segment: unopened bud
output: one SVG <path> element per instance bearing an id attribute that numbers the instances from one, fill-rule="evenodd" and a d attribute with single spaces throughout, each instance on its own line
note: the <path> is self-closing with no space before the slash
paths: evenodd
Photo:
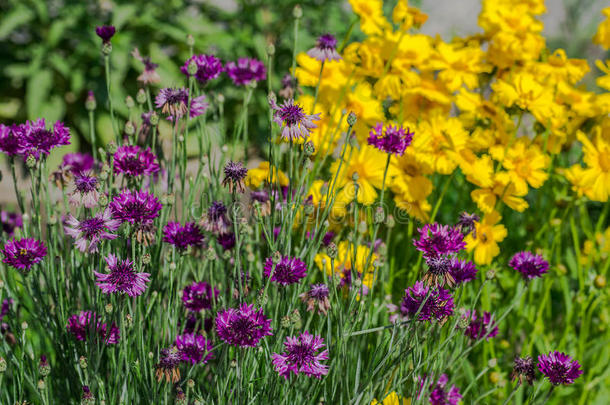
<path id="1" fill-rule="evenodd" d="M 131 314 L 126 314 L 125 319 L 125 323 L 126 327 L 130 327 L 133 326 L 133 316 L 132 318 Z"/>
<path id="2" fill-rule="evenodd" d="M 267 55 L 272 56 L 275 54 L 275 48 L 274 44 L 271 44 L 271 43 L 267 45 L 266 49 Z"/>
<path id="3" fill-rule="evenodd" d="M 486 272 L 486 279 L 489 280 L 493 280 L 495 277 L 496 273 L 495 269 L 491 269 Z"/>
<path id="4" fill-rule="evenodd" d="M 134 122 L 128 121 L 125 124 L 124 131 L 126 135 L 130 136 L 134 134 L 135 132 L 135 127 L 133 123 Z"/>
<path id="5" fill-rule="evenodd" d="M 358 172 L 354 171 L 356 172 L 353 172 L 352 176 L 350 177 L 352 177 L 352 181 L 357 182 L 359 180 L 359 176 Z"/>
<path id="6" fill-rule="evenodd" d="M 28 155 L 28 156 L 26 159 L 26 166 L 31 169 L 33 169 L 36 165 L 37 162 L 35 157 L 32 155 Z"/>
<path id="7" fill-rule="evenodd" d="M 149 253 L 145 253 L 142 257 L 142 264 L 147 265 L 151 263 L 151 255 Z"/>
<path id="8" fill-rule="evenodd" d="M 169 265 L 170 272 L 171 271 L 175 271 L 177 266 L 176 267 L 176 263 L 175 262 L 171 262 Z"/>
<path id="9" fill-rule="evenodd" d="M 286 315 L 281 318 L 281 322 L 280 323 L 282 328 L 289 328 L 291 325 L 291 321 L 290 316 Z"/>
<path id="10" fill-rule="evenodd" d="M 93 91 L 89 91 L 85 102 L 85 106 L 86 110 L 91 111 L 95 110 L 96 108 L 96 102 Z"/>
<path id="11" fill-rule="evenodd" d="M 595 277 L 594 282 L 595 286 L 600 289 L 604 288 L 606 285 L 606 280 L 605 276 L 600 274 Z"/>
<path id="12" fill-rule="evenodd" d="M 303 150 L 306 156 L 312 156 L 315 152 L 315 147 L 313 143 L 314 142 L 308 141 L 304 143 Z"/>
<path id="13" fill-rule="evenodd" d="M 27 330 L 29 327 L 28 323 L 24 321 L 24 322 L 21 323 L 21 329 L 23 330 Z"/>
<path id="14" fill-rule="evenodd" d="M 279 263 L 282 257 L 281 253 L 279 251 L 275 251 L 272 256 L 273 263 L 275 264 Z"/>
<path id="15" fill-rule="evenodd" d="M 385 218 L 385 213 L 382 207 L 377 207 L 377 208 L 374 215 L 374 221 L 376 224 L 380 224 L 384 222 Z"/>
<path id="16" fill-rule="evenodd" d="M 347 122 L 349 126 L 354 126 L 357 121 L 357 117 L 355 113 L 351 112 L 350 112 L 347 117 Z"/>
<path id="17" fill-rule="evenodd" d="M 497 366 L 497 359 L 495 358 L 493 358 L 488 361 L 488 367 L 493 368 Z"/>
<path id="18" fill-rule="evenodd" d="M 102 44 L 102 54 L 107 56 L 111 54 L 112 50 L 112 45 L 110 42 L 106 42 Z"/>
<path id="19" fill-rule="evenodd" d="M 186 40 L 186 42 L 187 46 L 191 47 L 195 45 L 195 40 L 193 36 L 194 35 L 188 34 Z"/>
<path id="20" fill-rule="evenodd" d="M 386 220 L 386 226 L 389 228 L 393 228 L 395 225 L 395 220 L 393 216 L 389 214 Z"/>
<path id="21" fill-rule="evenodd" d="M 53 214 L 48 217 L 48 224 L 51 225 L 55 225 L 57 222 L 57 216 L 54 214 Z"/>
<path id="22" fill-rule="evenodd" d="M 193 60 L 191 60 L 188 65 L 187 68 L 188 74 L 192 76 L 193 76 L 197 73 L 198 69 L 197 63 Z"/>
<path id="23" fill-rule="evenodd" d="M 107 206 L 109 202 L 107 197 L 106 194 L 101 194 L 98 199 L 98 204 L 102 207 L 103 207 Z"/>
<path id="24" fill-rule="evenodd" d="M 302 18 L 303 14 L 303 11 L 300 5 L 298 5 L 298 4 L 294 6 L 293 11 L 293 16 L 295 19 L 299 19 Z"/>
<path id="25" fill-rule="evenodd" d="M 0 357 L 0 373 L 4 373 L 7 369 L 7 364 L 6 360 L 2 357 Z"/>
<path id="26" fill-rule="evenodd" d="M 151 115 L 149 120 L 152 126 L 154 126 L 158 125 L 159 121 L 159 117 L 157 113 L 155 112 L 154 111 Z"/>
<path id="27" fill-rule="evenodd" d="M 134 99 L 129 95 L 127 97 L 126 95 L 125 103 L 128 109 L 132 109 L 135 105 Z"/>
<path id="28" fill-rule="evenodd" d="M 147 99 L 146 92 L 145 93 L 144 89 L 140 88 L 137 93 L 136 96 L 136 100 L 139 104 L 143 105 L 142 104 L 146 103 Z"/>
<path id="29" fill-rule="evenodd" d="M 194 388 L 195 384 L 194 380 L 192 379 L 188 379 L 187 382 L 187 387 L 191 389 Z"/>
<path id="30" fill-rule="evenodd" d="M 37 386 L 38 390 L 42 391 L 43 390 L 46 388 L 46 384 L 44 380 L 45 379 L 40 379 L 37 384 Z"/>
<path id="31" fill-rule="evenodd" d="M 365 234 L 367 231 L 368 227 L 366 221 L 360 221 L 358 225 L 358 232 L 361 234 Z"/>
<path id="32" fill-rule="evenodd" d="M 183 135 L 179 135 L 178 137 L 178 141 L 181 143 L 182 143 L 186 140 L 185 139 Z"/>
<path id="33" fill-rule="evenodd" d="M 277 102 L 277 98 L 275 94 L 276 93 L 270 92 L 267 97 L 268 101 L 269 104 L 272 105 L 276 103 Z"/>
<path id="34" fill-rule="evenodd" d="M 105 305 L 105 310 L 107 314 L 111 314 L 113 311 L 113 305 L 110 303 L 109 303 Z"/>
<path id="35" fill-rule="evenodd" d="M 334 242 L 330 242 L 327 247 L 327 252 L 328 256 L 332 259 L 336 258 L 337 254 L 337 246 Z"/>
<path id="36" fill-rule="evenodd" d="M 112 141 L 108 143 L 106 147 L 106 151 L 110 154 L 113 155 L 115 154 L 117 150 L 117 146 L 115 142 L 113 141 Z"/>
<path id="37" fill-rule="evenodd" d="M 86 357 L 82 356 L 79 359 L 79 365 L 81 369 L 85 369 L 89 366 L 88 365 Z"/>

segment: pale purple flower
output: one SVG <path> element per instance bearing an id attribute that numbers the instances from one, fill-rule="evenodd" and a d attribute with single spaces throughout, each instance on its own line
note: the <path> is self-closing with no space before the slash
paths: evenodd
<path id="1" fill-rule="evenodd" d="M 110 204 L 110 208 L 114 217 L 122 222 L 128 222 L 133 225 L 151 225 L 154 219 L 158 217 L 160 211 L 162 206 L 158 199 L 152 194 L 145 191 L 137 191 L 125 190 L 113 198 Z"/>
<path id="2" fill-rule="evenodd" d="M 264 267 L 264 275 L 273 281 L 283 286 L 297 283 L 306 276 L 307 269 L 305 264 L 303 261 L 296 257 L 283 256 L 278 263 L 274 265 L 272 258 L 267 258 Z"/>
<path id="3" fill-rule="evenodd" d="M 509 266 L 521 273 L 524 279 L 529 280 L 539 277 L 548 272 L 549 264 L 541 255 L 536 255 L 526 251 L 522 251 L 514 255 L 509 262 Z"/>
<path id="4" fill-rule="evenodd" d="M 80 206 L 82 205 L 86 208 L 92 208 L 97 205 L 99 198 L 99 193 L 97 189 L 98 185 L 98 181 L 96 177 L 80 172 L 74 176 L 74 188 L 69 196 L 69 201 L 72 206 Z"/>
<path id="5" fill-rule="evenodd" d="M 442 374 L 436 383 L 430 386 L 431 393 L 430 391 L 429 401 L 431 405 L 458 405 L 463 396 L 459 393 L 459 389 L 453 384 L 447 391 L 448 378 L 446 374 Z"/>
<path id="6" fill-rule="evenodd" d="M 23 227 L 23 222 L 21 214 L 5 211 L 0 211 L 0 228 L 2 231 L 10 236 L 13 236 L 15 229 Z"/>
<path id="7" fill-rule="evenodd" d="M 421 238 L 412 241 L 417 250 L 422 251 L 425 258 L 436 257 L 442 255 L 447 255 L 456 253 L 464 249 L 466 244 L 462 233 L 459 228 L 446 225 L 441 225 L 437 223 L 427 224 L 423 227 L 418 229 Z"/>
<path id="8" fill-rule="evenodd" d="M 474 340 L 478 340 L 484 338 L 488 340 L 498 335 L 498 327 L 490 312 L 484 311 L 482 316 L 478 316 L 476 311 L 466 311 L 464 318 L 470 321 L 468 327 L 464 330 L 464 334 Z"/>
<path id="9" fill-rule="evenodd" d="M 226 73 L 233 81 L 235 85 L 245 85 L 253 81 L 257 82 L 265 79 L 266 75 L 266 69 L 264 64 L 260 60 L 249 58 L 239 58 L 237 62 L 229 62 L 226 66 Z"/>
<path id="10" fill-rule="evenodd" d="M 52 148 L 70 144 L 70 133 L 68 128 L 60 121 L 56 121 L 50 129 L 46 127 L 45 119 L 39 119 L 35 121 L 28 121 L 24 124 L 16 126 L 12 129 L 16 136 L 20 138 L 20 147 L 19 154 L 25 157 L 31 155 L 38 159 L 41 154 L 48 156 Z"/>
<path id="11" fill-rule="evenodd" d="M 146 290 L 150 275 L 149 273 L 137 273 L 132 262 L 128 259 L 122 260 L 111 254 L 110 254 L 105 258 L 109 273 L 102 273 L 94 272 L 97 279 L 96 285 L 106 294 L 115 293 L 124 293 L 132 297 L 139 296 Z"/>
<path id="12" fill-rule="evenodd" d="M 327 285 L 323 284 L 312 284 L 309 290 L 299 295 L 299 297 L 307 306 L 307 311 L 314 311 L 316 308 L 318 313 L 326 314 L 330 307 L 329 294 L 329 289 Z"/>
<path id="13" fill-rule="evenodd" d="M 386 153 L 398 156 L 402 156 L 409 145 L 411 144 L 414 133 L 410 132 L 408 127 L 406 130 L 399 126 L 395 126 L 389 125 L 385 126 L 381 123 L 379 123 L 369 132 L 368 144 L 373 146 L 379 150 Z"/>
<path id="14" fill-rule="evenodd" d="M 114 155 L 114 171 L 118 174 L 123 174 L 130 177 L 135 177 L 143 175 L 150 175 L 159 172 L 160 168 L 156 157 L 152 152 L 150 148 L 143 149 L 136 145 L 125 145 L 119 147 Z"/>
<path id="15" fill-rule="evenodd" d="M 273 115 L 273 119 L 280 127 L 282 137 L 287 140 L 296 140 L 301 138 L 305 139 L 309 137 L 312 129 L 317 128 L 314 122 L 320 120 L 320 113 L 312 114 L 306 114 L 302 107 L 291 99 L 286 101 L 281 105 L 277 105 L 272 99 L 271 106 L 274 111 Z"/>
<path id="16" fill-rule="evenodd" d="M 219 294 L 219 290 L 206 282 L 193 282 L 192 284 L 188 285 L 183 289 L 182 299 L 184 306 L 190 311 L 197 312 L 204 310 L 211 309 L 214 301 L 216 300 Z"/>
<path id="17" fill-rule="evenodd" d="M 18 127 L 14 125 L 10 127 L 3 124 L 0 124 L 0 150 L 9 156 L 15 156 L 20 154 L 22 150 L 22 141 L 19 133 L 14 131 L 13 129 Z"/>
<path id="18" fill-rule="evenodd" d="M 307 55 L 321 62 L 328 61 L 341 60 L 342 58 L 336 50 L 337 44 L 337 40 L 333 35 L 329 34 L 324 34 L 317 39 L 316 46 L 308 51 Z"/>
<path id="19" fill-rule="evenodd" d="M 423 284 L 418 280 L 413 287 L 406 288 L 404 297 L 400 307 L 401 314 L 411 317 L 417 316 L 418 321 L 428 321 L 435 320 L 443 322 L 453 314 L 454 306 L 454 302 L 450 293 L 446 290 L 442 288 L 432 288 Z"/>
<path id="20" fill-rule="evenodd" d="M 94 165 L 94 160 L 92 156 L 88 154 L 84 153 L 74 152 L 76 153 L 68 153 L 63 156 L 61 168 L 70 171 L 74 175 L 91 171 Z"/>
<path id="21" fill-rule="evenodd" d="M 94 217 L 79 221 L 73 216 L 69 214 L 64 227 L 65 233 L 75 239 L 75 246 L 82 252 L 87 252 L 92 253 L 97 252 L 99 243 L 103 240 L 112 240 L 119 236 L 113 233 L 118 229 L 121 223 L 120 221 L 112 218 L 112 214 L 110 209 L 106 208 L 103 212 L 99 212 Z"/>
<path id="22" fill-rule="evenodd" d="M 106 26 L 106 25 L 102 26 L 97 26 L 95 30 L 96 34 L 101 38 L 104 44 L 110 43 L 111 38 L 113 37 L 116 31 L 115 27 L 111 25 Z"/>
<path id="23" fill-rule="evenodd" d="M 35 265 L 42 261 L 47 254 L 47 249 L 43 242 L 32 238 L 24 238 L 19 240 L 13 239 L 5 242 L 3 250 L 1 251 L 4 257 L 2 262 L 26 273 Z"/>
<path id="24" fill-rule="evenodd" d="M 183 226 L 178 222 L 170 222 L 163 228 L 163 241 L 169 243 L 179 249 L 184 250 L 190 246 L 195 247 L 201 247 L 204 243 L 204 237 L 198 225 L 192 222 L 188 222 Z"/>
<path id="25" fill-rule="evenodd" d="M 321 363 L 329 357 L 327 350 L 322 350 L 325 346 L 324 339 L 316 335 L 311 335 L 308 331 L 304 331 L 298 337 L 294 336 L 288 336 L 284 342 L 285 352 L 281 354 L 275 353 L 272 354 L 272 362 L 276 371 L 287 380 L 292 372 L 296 375 L 301 374 L 311 377 L 315 377 L 319 379 L 323 376 L 328 374 L 328 366 Z"/>
<path id="26" fill-rule="evenodd" d="M 477 270 L 476 266 L 471 261 L 465 260 L 461 260 L 454 257 L 451 259 L 450 268 L 450 274 L 454 279 L 456 284 L 466 283 L 475 279 L 476 278 Z"/>

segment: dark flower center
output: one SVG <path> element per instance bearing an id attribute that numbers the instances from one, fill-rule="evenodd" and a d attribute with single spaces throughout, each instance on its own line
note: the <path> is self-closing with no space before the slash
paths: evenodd
<path id="1" fill-rule="evenodd" d="M 289 126 L 297 124 L 301 122 L 305 116 L 305 114 L 303 110 L 300 106 L 296 104 L 288 105 L 281 108 L 279 114 L 282 120 Z"/>
<path id="2" fill-rule="evenodd" d="M 291 347 L 290 350 L 289 361 L 294 364 L 300 365 L 310 363 L 314 360 L 314 352 L 311 346 L 303 344 L 299 344 Z"/>
<path id="3" fill-rule="evenodd" d="M 104 230 L 105 226 L 105 222 L 100 218 L 94 217 L 95 218 L 86 219 L 81 222 L 79 226 L 79 230 L 84 234 L 85 238 L 89 240 L 98 235 Z"/>
<path id="4" fill-rule="evenodd" d="M 137 277 L 136 273 L 133 270 L 132 266 L 126 263 L 119 263 L 115 267 L 111 269 L 110 279 L 112 283 L 116 285 L 119 289 L 123 290 L 133 285 Z"/>
<path id="5" fill-rule="evenodd" d="M 86 193 L 95 190 L 97 184 L 97 180 L 95 177 L 83 176 L 79 176 L 75 178 L 75 182 L 76 190 L 80 192 L 81 193 Z"/>
<path id="6" fill-rule="evenodd" d="M 337 44 L 337 40 L 334 36 L 329 34 L 321 35 L 318 39 L 318 47 L 324 49 L 335 49 Z"/>

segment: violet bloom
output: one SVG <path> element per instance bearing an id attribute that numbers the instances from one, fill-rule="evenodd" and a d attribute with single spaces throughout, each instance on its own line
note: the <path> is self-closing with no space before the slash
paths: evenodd
<path id="1" fill-rule="evenodd" d="M 416 316 L 419 321 L 427 321 L 436 320 L 443 323 L 447 318 L 453 314 L 454 306 L 454 302 L 450 293 L 446 290 L 442 288 L 431 288 L 418 281 L 413 286 L 406 289 L 404 297 L 400 307 L 402 313 L 411 317 Z"/>
<path id="2" fill-rule="evenodd" d="M 235 248 L 236 241 L 235 234 L 232 232 L 227 232 L 229 233 L 224 233 L 217 236 L 217 241 L 222 247 L 224 251 L 231 250 L 234 246 Z"/>
<path id="3" fill-rule="evenodd" d="M 185 88 L 165 88 L 160 90 L 155 99 L 155 103 L 156 107 L 161 109 L 162 113 L 167 114 L 170 121 L 181 118 L 189 111 L 189 118 L 194 118 L 204 113 L 208 107 L 208 103 L 205 102 L 205 96 L 203 95 L 191 99 L 190 111 L 188 107 L 189 99 L 189 91 Z"/>
<path id="4" fill-rule="evenodd" d="M 273 115 L 273 119 L 280 127 L 282 137 L 287 140 L 297 140 L 301 138 L 306 139 L 310 134 L 312 129 L 317 128 L 314 122 L 320 120 L 320 113 L 312 114 L 306 114 L 301 106 L 291 99 L 286 101 L 281 105 L 277 105 L 272 99 L 271 106 L 274 111 Z"/>
<path id="5" fill-rule="evenodd" d="M 68 332 L 74 336 L 77 340 L 86 341 L 91 336 L 96 336 L 100 338 L 107 344 L 116 344 L 120 338 L 119 328 L 113 323 L 109 331 L 107 324 L 102 322 L 99 316 L 94 311 L 82 311 L 77 315 L 71 315 L 66 326 Z"/>
<path id="6" fill-rule="evenodd" d="M 213 288 L 208 282 L 194 282 L 183 289 L 182 300 L 184 305 L 189 311 L 198 312 L 202 310 L 206 310 L 211 309 L 214 302 L 217 298 L 219 294 L 219 290 L 217 288 Z"/>
<path id="7" fill-rule="evenodd" d="M 535 369 L 533 359 L 529 356 L 522 358 L 517 356 L 514 360 L 513 370 L 511 373 L 511 381 L 518 379 L 520 385 L 523 383 L 523 378 L 525 378 L 529 385 L 532 385 L 535 379 Z"/>
<path id="8" fill-rule="evenodd" d="M 317 312 L 326 315 L 329 308 L 330 308 L 329 295 L 329 289 L 327 285 L 323 284 L 313 284 L 308 291 L 303 293 L 298 296 L 307 306 L 307 311 L 313 311 L 317 309 Z"/>
<path id="9" fill-rule="evenodd" d="M 87 172 L 93 169 L 94 164 L 94 160 L 92 156 L 88 154 L 75 152 L 76 153 L 68 153 L 63 156 L 62 163 L 62 169 L 68 170 L 70 172 L 74 175 L 82 173 Z"/>
<path id="10" fill-rule="evenodd" d="M 305 263 L 297 257 L 292 258 L 288 256 L 283 256 L 278 263 L 274 267 L 273 258 L 267 258 L 264 267 L 264 275 L 269 278 L 270 277 L 272 281 L 284 286 L 297 283 L 306 276 L 307 269 Z"/>
<path id="11" fill-rule="evenodd" d="M 194 55 L 185 62 L 185 63 L 180 69 L 182 73 L 189 77 L 188 67 L 191 62 L 195 63 L 197 67 L 197 71 L 194 75 L 198 81 L 204 84 L 213 79 L 219 76 L 223 69 L 221 61 L 213 55 L 199 54 L 201 55 Z"/>
<path id="12" fill-rule="evenodd" d="M 229 232 L 230 228 L 230 222 L 227 216 L 227 208 L 222 202 L 218 201 L 213 201 L 208 209 L 207 213 L 203 221 L 203 225 L 206 230 L 215 234 L 225 234 Z"/>
<path id="13" fill-rule="evenodd" d="M 457 387 L 453 384 L 447 391 L 448 378 L 446 374 L 442 374 L 439 378 L 437 382 L 430 387 L 431 392 L 429 398 L 430 404 L 435 405 L 458 405 L 462 397 Z"/>
<path id="14" fill-rule="evenodd" d="M 150 148 L 142 149 L 136 145 L 125 145 L 119 147 L 114 155 L 114 170 L 116 174 L 122 173 L 127 176 L 131 177 L 135 177 L 143 175 L 150 175 L 159 172 L 160 168 L 156 158 Z"/>
<path id="15" fill-rule="evenodd" d="M 301 374 L 311 377 L 315 377 L 319 379 L 323 376 L 328 374 L 328 366 L 320 362 L 328 359 L 329 355 L 327 349 L 320 352 L 325 346 L 324 339 L 316 335 L 312 335 L 308 332 L 304 331 L 298 337 L 294 336 L 288 336 L 284 342 L 285 350 L 284 354 L 272 353 L 272 362 L 276 371 L 288 381 L 291 372 L 296 375 Z"/>
<path id="16" fill-rule="evenodd" d="M 262 309 L 255 310 L 253 305 L 249 305 L 245 303 L 238 308 L 230 308 L 218 313 L 216 320 L 216 330 L 219 338 L 230 345 L 242 347 L 255 347 L 263 337 L 272 335 L 270 324 L 271 320 L 265 317 Z"/>
<path id="17" fill-rule="evenodd" d="M 170 222 L 163 228 L 163 241 L 168 243 L 174 246 L 180 250 L 186 250 L 189 246 L 198 247 L 204 246 L 204 237 L 198 225 L 192 222 L 188 222 L 183 226 L 178 222 Z"/>
<path id="18" fill-rule="evenodd" d="M 7 298 L 2 301 L 2 305 L 0 307 L 0 321 L 2 321 L 5 316 L 10 312 L 12 304 L 15 302 L 12 298 Z"/>
<path id="19" fill-rule="evenodd" d="M 438 256 L 426 257 L 427 270 L 423 278 L 423 280 L 426 284 L 434 286 L 444 286 L 446 283 L 450 288 L 455 284 L 455 280 L 452 275 L 451 270 L 451 258 L 443 255 L 444 256 Z"/>
<path id="20" fill-rule="evenodd" d="M 87 208 L 92 208 L 97 205 L 99 198 L 99 193 L 97 189 L 98 183 L 97 178 L 81 172 L 74 176 L 74 189 L 70 194 L 69 203 L 74 206 L 80 206 L 82 205 Z"/>
<path id="21" fill-rule="evenodd" d="M 484 338 L 487 340 L 494 337 L 498 334 L 498 327 L 496 322 L 492 319 L 492 315 L 485 310 L 482 317 L 477 316 L 476 311 L 467 311 L 464 317 L 470 321 L 468 327 L 464 331 L 465 335 L 474 340 L 478 340 Z"/>
<path id="22" fill-rule="evenodd" d="M 148 225 L 152 224 L 153 220 L 158 217 L 162 205 L 156 197 L 146 191 L 136 191 L 126 190 L 114 197 L 110 205 L 114 217 L 122 222 L 128 222 L 133 225 Z"/>
<path id="23" fill-rule="evenodd" d="M 257 82 L 265 79 L 266 75 L 266 69 L 264 64 L 257 59 L 247 58 L 239 58 L 237 62 L 238 63 L 232 62 L 227 63 L 226 68 L 227 75 L 231 78 L 235 85 L 245 85 L 253 81 Z"/>
<path id="24" fill-rule="evenodd" d="M 156 71 L 158 64 L 153 63 L 150 57 L 144 57 L 140 55 L 138 48 L 134 48 L 131 54 L 137 60 L 141 62 L 144 66 L 144 71 L 138 76 L 137 80 L 145 85 L 155 84 L 160 83 L 161 79 L 159 75 Z"/>
<path id="25" fill-rule="evenodd" d="M 470 261 L 466 260 L 461 260 L 456 258 L 452 258 L 449 271 L 455 282 L 457 284 L 465 283 L 476 279 L 477 269 L 474 264 Z"/>
<path id="26" fill-rule="evenodd" d="M 159 363 L 155 364 L 157 381 L 160 382 L 163 377 L 165 376 L 167 382 L 177 383 L 180 378 L 180 372 L 178 367 L 181 361 L 181 356 L 180 352 L 176 346 L 172 346 L 174 347 L 162 349 L 160 354 Z"/>
<path id="27" fill-rule="evenodd" d="M 580 364 L 565 353 L 556 351 L 538 356 L 538 370 L 548 378 L 553 385 L 558 385 L 563 384 L 568 385 L 573 383 L 583 372 L 580 368 Z"/>
<path id="28" fill-rule="evenodd" d="M 321 62 L 338 60 L 342 59 L 338 52 L 336 51 L 337 41 L 333 35 L 329 34 L 324 34 L 317 39 L 316 46 L 308 51 L 307 55 Z"/>
<path id="29" fill-rule="evenodd" d="M 178 349 L 178 353 L 182 361 L 192 364 L 203 363 L 205 364 L 212 356 L 210 352 L 212 348 L 211 342 L 204 337 L 204 336 L 192 333 L 188 333 L 186 334 L 178 335 L 175 340 L 175 344 Z"/>
<path id="30" fill-rule="evenodd" d="M 512 257 L 509 263 L 509 266 L 521 273 L 526 280 L 530 280 L 539 277 L 548 272 L 549 264 L 542 256 L 533 254 L 530 252 L 524 251 L 516 254 Z"/>
<path id="31" fill-rule="evenodd" d="M 109 254 L 105 259 L 108 267 L 109 273 L 100 273 L 93 271 L 97 279 L 96 285 L 106 294 L 115 293 L 125 293 L 131 297 L 139 296 L 146 290 L 150 275 L 149 273 L 137 273 L 132 262 L 128 259 L 123 260 L 119 259 L 113 254 Z"/>
<path id="32" fill-rule="evenodd" d="M 457 226 L 467 235 L 473 231 L 473 238 L 476 238 L 476 229 L 475 225 L 480 219 L 479 215 L 473 214 L 469 214 L 466 212 L 462 212 L 459 217 Z"/>
<path id="33" fill-rule="evenodd" d="M 22 150 L 22 141 L 20 136 L 18 132 L 16 132 L 10 127 L 0 123 L 0 150 L 9 156 L 15 156 L 20 154 Z M 12 128 L 16 128 L 15 124 Z"/>
<path id="34" fill-rule="evenodd" d="M 420 236 L 419 240 L 413 240 L 413 243 L 417 250 L 422 251 L 425 258 L 435 257 L 443 255 L 453 254 L 465 249 L 466 242 L 463 239 L 463 235 L 458 228 L 433 223 L 434 224 L 427 224 L 422 228 L 418 229 Z"/>
<path id="35" fill-rule="evenodd" d="M 13 239 L 6 242 L 2 251 L 3 257 L 3 263 L 7 264 L 25 273 L 29 272 L 32 267 L 43 260 L 43 259 L 47 254 L 47 249 L 43 242 L 32 238 L 24 238 L 19 240 Z"/>
<path id="36" fill-rule="evenodd" d="M 0 228 L 2 231 L 12 237 L 16 228 L 23 228 L 23 222 L 21 214 L 4 211 L 0 211 Z"/>
<path id="37" fill-rule="evenodd" d="M 119 220 L 113 219 L 110 209 L 107 208 L 102 212 L 97 213 L 94 217 L 79 221 L 73 216 L 69 214 L 64 227 L 65 233 L 75 239 L 75 246 L 82 252 L 87 252 L 92 253 L 97 252 L 99 243 L 103 240 L 112 240 L 117 238 L 117 235 L 113 233 L 118 229 L 121 224 Z"/>
<path id="38" fill-rule="evenodd" d="M 13 130 L 21 141 L 20 154 L 25 157 L 31 155 L 38 159 L 41 154 L 48 155 L 53 148 L 64 145 L 70 145 L 70 133 L 68 128 L 63 125 L 60 121 L 56 121 L 51 128 L 47 129 L 45 119 L 39 119 L 35 121 L 28 121 L 24 124 L 14 127 Z"/>
<path id="39" fill-rule="evenodd" d="M 97 26 L 95 30 L 97 36 L 101 38 L 104 44 L 106 44 L 110 43 L 111 38 L 113 37 L 116 31 L 115 27 L 110 25 L 109 26 L 103 25 L 105 26 Z"/>
<path id="40" fill-rule="evenodd" d="M 245 190 L 244 180 L 247 174 L 248 170 L 244 167 L 243 163 L 239 162 L 228 161 L 224 168 L 224 174 L 225 176 L 222 182 L 223 186 L 228 186 L 229 191 L 232 193 L 236 190 L 239 192 L 243 193 Z"/>
<path id="41" fill-rule="evenodd" d="M 382 123 L 378 123 L 369 133 L 368 144 L 373 146 L 383 152 L 399 156 L 403 155 L 407 147 L 411 144 L 414 133 L 409 131 L 409 128 L 405 129 L 399 126 L 388 125 L 384 127 Z"/>

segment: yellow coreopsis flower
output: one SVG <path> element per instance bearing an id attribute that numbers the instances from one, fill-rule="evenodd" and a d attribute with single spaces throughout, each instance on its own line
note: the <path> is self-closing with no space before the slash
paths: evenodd
<path id="1" fill-rule="evenodd" d="M 371 403 L 371 405 L 410 405 L 411 403 L 410 399 L 401 398 L 395 391 L 393 391 L 383 399 L 382 402 L 378 402 L 375 398 Z"/>
<path id="2" fill-rule="evenodd" d="M 600 87 L 610 91 L 610 60 L 606 60 L 605 64 L 601 60 L 597 60 L 595 63 L 599 70 L 603 72 L 604 75 L 597 78 L 595 83 Z"/>
<path id="3" fill-rule="evenodd" d="M 471 193 L 471 198 L 482 212 L 487 213 L 494 211 L 498 198 L 508 206 L 514 210 L 522 213 L 529 205 L 524 199 L 525 193 L 517 193 L 514 183 L 510 182 L 510 176 L 505 172 L 499 172 L 495 174 L 493 187 L 475 189 Z"/>
<path id="4" fill-rule="evenodd" d="M 427 20 L 428 16 L 415 7 L 408 7 L 408 0 L 399 0 L 396 5 L 393 11 L 392 16 L 393 23 L 400 24 L 400 30 L 407 30 L 413 26 L 418 27 L 424 24 Z"/>
<path id="5" fill-rule="evenodd" d="M 417 160 L 416 156 L 417 152 L 410 148 L 403 154 L 405 155 L 394 158 L 391 162 L 393 168 L 395 168 L 395 176 L 391 179 L 390 188 L 397 194 L 402 195 L 404 199 L 411 201 L 424 200 L 429 196 L 433 189 L 433 183 L 425 176 L 433 173 L 432 167 Z"/>
<path id="6" fill-rule="evenodd" d="M 493 259 L 500 253 L 498 243 L 504 240 L 507 235 L 507 229 L 500 223 L 501 217 L 497 211 L 492 211 L 484 216 L 480 222 L 475 223 L 476 232 L 470 234 L 465 238 L 466 244 L 466 249 L 470 251 L 474 250 L 474 259 L 475 263 L 482 265 L 491 263 Z M 476 239 L 472 236 L 476 233 Z"/>
<path id="7" fill-rule="evenodd" d="M 270 171 L 270 165 L 268 161 L 263 161 L 265 162 L 261 162 L 257 168 L 249 169 L 245 180 L 245 184 L 249 187 L 255 189 L 259 187 L 264 183 L 268 182 Z M 278 181 L 281 186 L 288 186 L 289 182 L 288 178 L 282 171 L 278 171 L 276 167 L 272 168 L 273 173 L 270 180 L 274 183 Z"/>
<path id="8" fill-rule="evenodd" d="M 355 14 L 357 14 L 360 18 L 360 27 L 363 32 L 368 35 L 381 35 L 384 30 L 391 28 L 390 24 L 384 16 L 382 8 L 383 4 L 383 0 L 348 0 Z"/>
<path id="9" fill-rule="evenodd" d="M 528 184 L 534 188 L 539 188 L 548 179 L 548 173 L 545 171 L 548 167 L 550 163 L 550 157 L 541 151 L 539 146 L 535 144 L 531 144 L 530 140 L 526 138 L 520 138 L 509 147 L 502 162 L 503 167 L 508 171 L 508 175 L 511 181 L 515 186 L 516 194 L 527 193 L 528 189 Z"/>
<path id="10" fill-rule="evenodd" d="M 561 49 L 557 49 L 549 56 L 547 61 L 541 62 L 535 62 L 530 68 L 531 72 L 536 75 L 541 75 L 547 80 L 554 84 L 564 81 L 573 84 L 581 80 L 590 69 L 586 59 L 568 59 L 565 50 Z"/>
<path id="11" fill-rule="evenodd" d="M 601 22 L 594 37 L 593 38 L 593 42 L 600 45 L 605 49 L 610 49 L 610 7 L 602 9 L 602 13 L 606 16 L 605 20 Z"/>
<path id="12" fill-rule="evenodd" d="M 523 109 L 531 112 L 541 123 L 546 124 L 547 119 L 553 115 L 555 107 L 552 92 L 545 86 L 538 82 L 532 74 L 523 72 L 519 73 L 507 80 L 500 80 L 492 85 L 492 87 L 499 102 L 508 107 L 515 105 Z"/>
<path id="13" fill-rule="evenodd" d="M 320 270 L 324 270 L 327 276 L 333 276 L 333 274 L 338 274 L 344 279 L 350 271 L 356 271 L 361 278 L 363 285 L 371 289 L 374 279 L 374 274 L 375 268 L 374 263 L 378 256 L 375 252 L 372 253 L 370 247 L 362 245 L 355 246 L 347 241 L 341 241 L 337 246 L 337 255 L 333 263 L 327 254 L 323 253 L 319 253 L 314 257 L 314 261 Z"/>
<path id="14" fill-rule="evenodd" d="M 429 63 L 429 67 L 434 70 L 440 70 L 437 78 L 444 82 L 448 90 L 453 91 L 457 91 L 463 84 L 470 89 L 478 88 L 478 74 L 489 71 L 488 67 L 483 61 L 485 53 L 478 47 L 466 46 L 468 47 L 462 47 L 455 44 L 450 44 L 443 42 L 438 42 L 436 52 Z"/>
<path id="15" fill-rule="evenodd" d="M 610 194 L 610 141 L 604 138 L 598 133 L 595 137 L 593 142 L 586 137 L 582 132 L 578 132 L 577 138 L 583 145 L 584 158 L 583 159 L 587 167 L 582 171 L 582 183 L 584 187 L 586 196 L 594 201 L 607 202 Z"/>

